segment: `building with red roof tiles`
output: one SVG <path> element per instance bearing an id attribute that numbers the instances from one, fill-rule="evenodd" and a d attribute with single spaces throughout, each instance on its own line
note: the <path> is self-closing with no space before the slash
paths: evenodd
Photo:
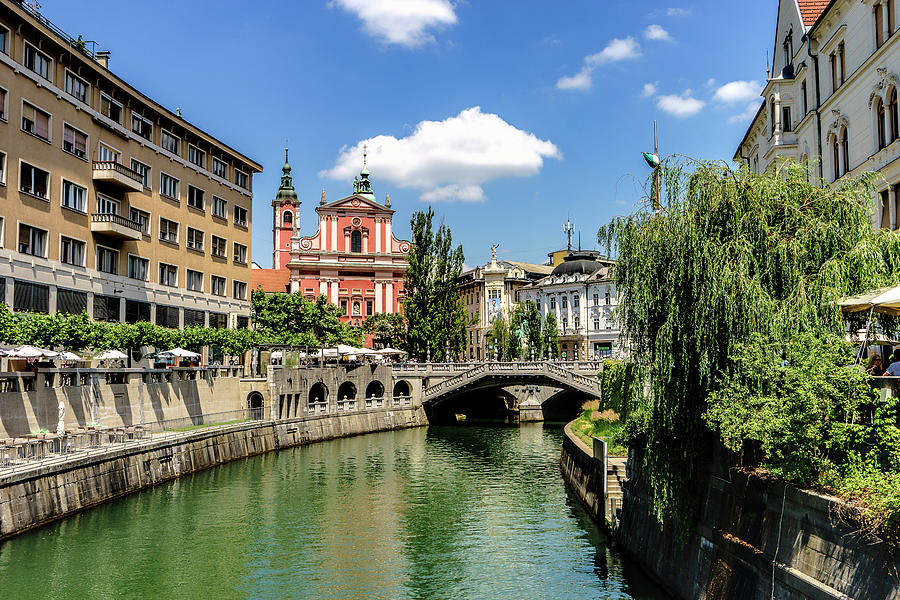
<path id="1" fill-rule="evenodd" d="M 807 165 L 810 177 L 826 185 L 869 171 L 879 172 L 872 222 L 874 227 L 897 229 L 900 219 L 900 140 L 898 93 L 900 87 L 899 0 L 780 0 L 772 59 L 762 94 L 763 101 L 733 157 L 757 172 L 763 172 L 788 159 Z"/>

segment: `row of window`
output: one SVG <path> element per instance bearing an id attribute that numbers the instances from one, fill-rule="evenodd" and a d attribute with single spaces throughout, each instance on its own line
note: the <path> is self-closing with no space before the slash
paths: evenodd
<path id="1" fill-rule="evenodd" d="M 47 258 L 49 235 L 48 231 L 31 225 L 19 223 L 16 250 L 23 254 Z M 60 262 L 79 267 L 85 267 L 87 245 L 85 241 L 61 235 L 59 258 Z M 100 245 L 95 245 L 96 270 L 109 274 L 118 275 L 120 267 L 120 251 Z M 127 277 L 143 281 L 150 281 L 150 260 L 133 254 L 128 253 Z M 179 266 L 159 262 L 158 283 L 165 286 L 178 287 Z M 185 269 L 186 275 L 185 288 L 192 291 L 204 292 L 204 273 L 191 269 Z M 210 275 L 210 286 L 209 293 L 219 296 L 227 296 L 227 279 L 216 275 Z M 232 298 L 244 300 L 247 296 L 247 283 L 233 279 Z M 243 259 L 246 262 L 246 247 L 242 245 Z M 2 217 L 0 217 L 0 230 L 2 230 Z"/>
<path id="2" fill-rule="evenodd" d="M 25 40 L 23 48 L 23 66 L 50 82 L 54 82 L 53 59 Z M 224 160 L 213 156 L 209 165 L 207 152 L 192 144 L 188 144 L 187 160 L 198 167 L 211 172 L 222 179 L 228 180 L 228 165 Z M 85 104 L 91 105 L 90 84 L 66 68 L 63 89 L 67 94 Z M 123 125 L 124 110 L 123 104 L 101 91 L 98 111 L 116 124 Z M 131 109 L 131 117 L 130 126 L 132 133 L 152 143 L 154 142 L 154 123 L 135 109 Z M 172 154 L 182 157 L 182 138 L 159 126 L 159 146 Z M 241 189 L 249 190 L 249 175 L 237 168 L 233 168 L 232 182 Z M 10 36 L 8 28 L 0 25 L 0 51 L 9 55 L 9 44 Z"/>
<path id="3" fill-rule="evenodd" d="M 211 328 L 224 329 L 228 327 L 228 314 L 186 308 L 180 309 L 174 306 L 156 305 L 156 325 L 178 329 L 181 321 L 179 312 L 183 311 L 183 326 L 207 326 Z M 12 307 L 15 312 L 28 312 L 49 313 L 51 290 L 50 286 L 14 279 L 14 286 Z M 62 288 L 56 288 L 56 312 L 63 314 L 79 314 L 88 310 L 88 292 Z M 121 310 L 123 299 L 119 297 L 93 294 L 93 303 L 92 318 L 97 321 L 119 322 L 121 318 Z M 152 307 L 151 303 L 137 300 L 124 299 L 124 322 L 128 323 L 151 322 Z M 245 316 L 238 316 L 235 323 L 237 328 L 248 328 L 250 319 Z M 0 277 L 0 303 L 5 303 L 6 280 Z"/>
<path id="4" fill-rule="evenodd" d="M 561 295 L 560 299 L 561 309 L 568 309 L 568 295 Z M 572 297 L 573 308 L 580 308 L 580 295 L 576 293 Z M 605 293 L 605 305 L 611 305 L 613 298 L 611 293 L 608 289 Z M 593 306 L 600 306 L 600 294 L 595 292 L 592 296 Z M 551 295 L 549 298 L 549 305 L 550 309 L 556 309 L 557 305 L 557 298 Z M 541 300 L 537 298 L 536 302 L 538 311 L 541 311 Z"/>

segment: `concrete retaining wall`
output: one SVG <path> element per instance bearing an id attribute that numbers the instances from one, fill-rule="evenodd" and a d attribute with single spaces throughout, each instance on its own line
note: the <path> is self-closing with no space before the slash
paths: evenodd
<path id="1" fill-rule="evenodd" d="M 847 508 L 839 499 L 796 488 L 779 481 L 737 471 L 707 472 L 699 489 L 701 510 L 688 539 L 682 543 L 675 535 L 673 524 L 660 525 L 649 510 L 646 490 L 641 484 L 641 470 L 629 467 L 621 518 L 615 532 L 615 543 L 675 598 L 714 600 L 766 600 L 772 597 L 772 579 L 774 561 L 774 599 L 809 600 L 863 599 L 900 600 L 900 564 L 883 545 L 861 538 L 853 524 L 840 518 Z M 598 523 L 603 524 L 602 514 L 596 509 L 598 498 L 602 497 L 602 482 L 597 475 L 591 450 L 567 434 L 561 464 L 567 482 Z M 640 458 L 628 462 L 640 465 Z"/>
<path id="2" fill-rule="evenodd" d="M 566 425 L 560 464 L 564 480 L 584 506 L 594 521 L 600 525 L 605 525 L 605 500 L 603 488 L 603 481 L 606 476 L 602 461 L 594 458 L 592 450 L 579 438 L 571 431 L 571 423 Z"/>
<path id="3" fill-rule="evenodd" d="M 399 410 L 374 410 L 345 415 L 326 415 L 293 420 L 236 425 L 186 433 L 166 440 L 150 441 L 140 446 L 114 450 L 68 461 L 62 465 L 44 465 L 6 477 L 0 484 L 0 540 L 26 530 L 121 496 L 197 471 L 238 459 L 282 448 L 329 439 L 379 431 L 428 425 L 422 408 L 410 408 Z"/>

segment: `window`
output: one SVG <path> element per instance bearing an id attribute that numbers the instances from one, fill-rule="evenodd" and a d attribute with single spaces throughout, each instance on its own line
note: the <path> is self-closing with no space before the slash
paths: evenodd
<path id="1" fill-rule="evenodd" d="M 228 325 L 227 324 L 227 314 L 223 313 L 209 312 L 209 327 L 215 329 L 226 329 Z"/>
<path id="2" fill-rule="evenodd" d="M 242 264 L 246 264 L 247 260 L 247 246 L 236 242 L 234 244 L 234 262 Z"/>
<path id="3" fill-rule="evenodd" d="M 882 102 L 880 98 L 876 98 L 875 116 L 876 120 L 876 134 L 877 148 L 880 149 L 885 147 L 887 143 L 886 136 L 886 126 L 885 119 L 886 115 L 884 103 Z"/>
<path id="4" fill-rule="evenodd" d="M 62 182 L 62 196 L 61 203 L 62 207 L 77 211 L 82 213 L 86 212 L 86 201 L 87 189 L 74 183 L 64 179 Z"/>
<path id="5" fill-rule="evenodd" d="M 129 254 L 128 259 L 128 278 L 144 281 L 147 281 L 149 273 L 149 260 L 138 256 Z"/>
<path id="6" fill-rule="evenodd" d="M 900 129 L 898 129 L 898 97 L 897 88 L 895 86 L 889 90 L 887 104 L 887 126 L 890 137 L 890 142 L 900 137 Z"/>
<path id="7" fill-rule="evenodd" d="M 841 131 L 841 145 L 843 164 L 843 173 L 847 173 L 850 169 L 849 152 L 849 147 L 848 132 L 846 127 L 843 127 Z"/>
<path id="8" fill-rule="evenodd" d="M 57 312 L 64 314 L 79 314 L 87 311 L 87 293 L 69 289 L 57 288 Z"/>
<path id="9" fill-rule="evenodd" d="M 195 271 L 188 269 L 186 271 L 186 286 L 188 290 L 202 292 L 203 290 L 203 279 L 204 277 L 202 272 Z"/>
<path id="10" fill-rule="evenodd" d="M 581 295 L 575 294 L 573 298 L 573 308 L 579 308 L 580 304 L 580 296 Z"/>
<path id="11" fill-rule="evenodd" d="M 227 250 L 227 240 L 221 237 L 213 235 L 211 238 L 211 252 L 213 256 L 222 258 L 226 258 Z"/>
<path id="12" fill-rule="evenodd" d="M 801 84 L 801 92 L 802 112 L 801 121 L 803 116 L 805 116 L 808 111 L 808 102 L 807 87 L 805 79 Z"/>
<path id="13" fill-rule="evenodd" d="M 8 121 L 8 110 L 7 106 L 8 96 L 8 91 L 4 88 L 0 88 L 0 120 L 4 121 Z"/>
<path id="14" fill-rule="evenodd" d="M 832 89 L 832 93 L 834 93 L 838 86 L 837 64 L 836 57 L 834 52 L 832 52 L 829 57 L 831 75 Z"/>
<path id="15" fill-rule="evenodd" d="M 88 143 L 88 135 L 78 130 L 64 122 L 63 131 L 63 150 L 80 158 L 86 158 L 86 151 Z"/>
<path id="16" fill-rule="evenodd" d="M 50 176 L 48 172 L 21 161 L 20 168 L 19 187 L 22 192 L 45 199 L 48 198 Z"/>
<path id="17" fill-rule="evenodd" d="M 198 188 L 192 185 L 188 185 L 188 205 L 199 210 L 204 210 L 204 197 L 205 193 L 204 190 Z"/>
<path id="18" fill-rule="evenodd" d="M 222 161 L 216 158 L 213 158 L 213 173 L 218 176 L 224 179 L 226 178 L 226 173 L 227 165 Z"/>
<path id="19" fill-rule="evenodd" d="M 373 301 L 371 300 L 367 300 L 366 303 L 366 315 L 369 316 L 373 315 Z"/>
<path id="20" fill-rule="evenodd" d="M 235 176 L 235 184 L 239 187 L 246 190 L 249 189 L 249 179 L 247 174 L 236 169 L 234 170 Z"/>
<path id="21" fill-rule="evenodd" d="M 142 177 L 142 182 L 145 188 L 151 188 L 151 167 L 132 158 L 131 161 L 131 169 Z"/>
<path id="22" fill-rule="evenodd" d="M 176 200 L 180 199 L 179 191 L 179 180 L 171 176 L 161 172 L 160 177 L 160 195 Z"/>
<path id="23" fill-rule="evenodd" d="M 9 30 L 2 26 L 0 26 L 0 52 L 5 54 L 9 54 L 8 41 L 9 43 Z"/>
<path id="24" fill-rule="evenodd" d="M 50 123 L 51 115 L 26 101 L 22 102 L 22 121 L 21 126 L 22 130 L 32 134 L 47 141 L 50 141 Z"/>
<path id="25" fill-rule="evenodd" d="M 102 162 L 113 162 L 118 163 L 119 161 L 120 153 L 116 150 L 106 145 L 101 142 L 98 146 L 98 160 Z"/>
<path id="26" fill-rule="evenodd" d="M 284 211 L 282 218 L 282 223 L 283 227 L 287 227 L 288 228 L 292 226 L 293 220 L 293 214 L 289 211 Z"/>
<path id="27" fill-rule="evenodd" d="M 159 284 L 173 287 L 177 286 L 177 275 L 178 269 L 176 266 L 164 263 L 159 263 Z"/>
<path id="28" fill-rule="evenodd" d="M 178 243 L 178 231 L 179 223 L 160 217 L 160 240 L 176 244 Z"/>
<path id="29" fill-rule="evenodd" d="M 73 239 L 65 236 L 61 236 L 60 240 L 60 261 L 70 265 L 84 267 L 85 250 L 86 246 L 85 242 Z"/>
<path id="30" fill-rule="evenodd" d="M 0 152 L 0 184 L 5 185 L 6 183 L 6 170 L 7 156 L 5 152 Z M 2 244 L 0 244 L 0 247 L 2 247 Z"/>
<path id="31" fill-rule="evenodd" d="M 237 281 L 233 281 L 233 297 L 236 299 L 246 299 L 247 285 L 245 282 Z"/>
<path id="32" fill-rule="evenodd" d="M 840 84 L 844 83 L 846 76 L 845 50 L 845 46 L 843 42 L 838 45 L 838 58 L 840 74 Z"/>
<path id="33" fill-rule="evenodd" d="M 568 296 L 563 295 L 561 299 L 561 308 L 563 309 L 567 309 L 568 307 Z"/>
<path id="34" fill-rule="evenodd" d="M 599 306 L 599 295 L 598 293 L 594 293 L 592 297 L 593 301 L 593 306 Z"/>
<path id="35" fill-rule="evenodd" d="M 600 330 L 600 319 L 596 316 L 593 320 L 593 328 L 595 331 Z"/>
<path id="36" fill-rule="evenodd" d="M 161 130 L 160 141 L 160 146 L 164 149 L 174 154 L 179 154 L 180 144 L 180 138 L 165 130 Z"/>
<path id="37" fill-rule="evenodd" d="M 561 320 L 563 330 L 566 331 L 568 328 L 568 318 L 567 316 L 563 316 Z"/>
<path id="38" fill-rule="evenodd" d="M 223 277 L 212 275 L 211 278 L 211 294 L 218 296 L 226 296 L 226 279 Z"/>
<path id="39" fill-rule="evenodd" d="M 554 297 L 550 297 L 550 308 L 552 309 L 556 309 L 556 298 Z"/>
<path id="40" fill-rule="evenodd" d="M 782 130 L 786 132 L 792 131 L 791 115 L 791 111 L 790 106 L 782 106 Z"/>
<path id="41" fill-rule="evenodd" d="M 358 253 L 362 252 L 362 238 L 360 230 L 355 230 L 351 232 L 350 240 L 351 242 L 351 252 Z"/>
<path id="42" fill-rule="evenodd" d="M 87 103 L 88 99 L 88 84 L 83 80 L 67 70 L 65 76 L 65 91 L 70 95 L 84 103 Z"/>
<path id="43" fill-rule="evenodd" d="M 135 323 L 143 321 L 149 322 L 151 318 L 151 304 L 147 302 L 142 302 L 134 300 L 130 300 L 126 299 L 125 304 L 125 323 Z"/>
<path id="44" fill-rule="evenodd" d="M 776 111 L 775 102 L 774 98 L 770 98 L 770 130 L 771 134 L 774 134 L 776 127 Z"/>
<path id="45" fill-rule="evenodd" d="M 201 150 L 193 145 L 189 145 L 188 156 L 189 162 L 202 168 L 205 168 L 206 157 L 206 153 Z"/>
<path id="46" fill-rule="evenodd" d="M 874 18 L 875 28 L 876 48 L 880 48 L 885 41 L 884 37 L 883 18 L 883 5 L 879 3 L 874 6 Z"/>
<path id="47" fill-rule="evenodd" d="M 840 151 L 838 138 L 835 135 L 832 139 L 832 149 L 833 171 L 835 180 L 840 177 Z"/>
<path id="48" fill-rule="evenodd" d="M 36 284 L 16 279 L 14 282 L 14 299 L 13 306 L 15 311 L 22 312 L 32 312 L 47 313 L 49 310 L 49 286 Z"/>
<path id="49" fill-rule="evenodd" d="M 889 36 L 893 34 L 894 30 L 894 0 L 887 0 L 885 4 L 885 8 L 887 15 L 887 35 Z"/>
<path id="50" fill-rule="evenodd" d="M 187 231 L 187 237 L 186 244 L 187 248 L 198 251 L 203 251 L 204 236 L 204 232 L 188 226 Z"/>
<path id="51" fill-rule="evenodd" d="M 346 300 L 340 300 L 340 308 L 343 315 L 348 315 L 348 301 Z"/>
<path id="52" fill-rule="evenodd" d="M 580 328 L 580 317 L 579 315 L 575 315 L 574 318 L 574 327 L 576 330 Z"/>
<path id="53" fill-rule="evenodd" d="M 611 295 L 610 291 L 606 291 L 605 294 L 605 303 L 606 305 L 610 305 L 611 303 Z"/>
<path id="54" fill-rule="evenodd" d="M 119 252 L 111 249 L 100 246 L 96 246 L 97 266 L 97 270 L 109 274 L 118 274 Z"/>
<path id="55" fill-rule="evenodd" d="M 148 212 L 132 207 L 129 210 L 129 219 L 140 226 L 140 231 L 145 235 L 150 235 L 150 215 Z"/>
<path id="56" fill-rule="evenodd" d="M 118 102 L 114 100 L 108 95 L 101 93 L 100 106 L 100 112 L 111 120 L 117 123 L 121 124 L 122 109 L 122 105 Z"/>
<path id="57" fill-rule="evenodd" d="M 95 295 L 93 305 L 93 318 L 97 321 L 119 322 L 120 318 L 120 298 L 113 296 L 109 296 Z"/>
<path id="58" fill-rule="evenodd" d="M 184 311 L 184 327 L 190 326 L 205 327 L 206 316 L 205 311 L 185 308 Z"/>
<path id="59" fill-rule="evenodd" d="M 227 201 L 217 196 L 212 196 L 212 215 L 217 218 L 227 219 Z"/>
<path id="60" fill-rule="evenodd" d="M 26 42 L 24 48 L 24 66 L 36 73 L 45 79 L 51 80 L 51 71 L 52 61 L 48 56 L 39 51 L 34 47 Z"/>
<path id="61" fill-rule="evenodd" d="M 113 214 L 117 215 L 120 214 L 120 205 L 119 201 L 105 197 L 105 196 L 97 195 L 97 212 L 101 214 Z"/>
<path id="62" fill-rule="evenodd" d="M 234 219 L 234 223 L 242 227 L 247 227 L 247 219 L 248 213 L 247 209 L 235 205 L 233 208 Z"/>
<path id="63" fill-rule="evenodd" d="M 132 132 L 141 137 L 147 140 L 152 140 L 152 122 L 137 113 L 132 112 L 131 119 L 131 124 Z"/>

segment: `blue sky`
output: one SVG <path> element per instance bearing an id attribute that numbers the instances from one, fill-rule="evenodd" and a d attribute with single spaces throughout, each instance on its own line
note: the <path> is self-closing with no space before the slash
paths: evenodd
<path id="1" fill-rule="evenodd" d="M 271 267 L 271 200 L 277 188 L 286 137 L 289 141 L 295 186 L 302 200 L 301 233 L 315 233 L 314 210 L 324 186 L 329 201 L 350 194 L 353 174 L 359 170 L 362 144 L 367 142 L 373 187 L 380 201 L 389 192 L 395 213 L 394 232 L 408 237 L 411 212 L 431 204 L 464 247 L 467 265 L 485 264 L 495 242 L 503 258 L 542 263 L 549 251 L 564 246 L 563 223 L 570 218 L 581 234 L 583 247 L 593 247 L 597 228 L 614 215 L 628 213 L 641 198 L 648 171 L 639 153 L 652 147 L 652 119 L 659 119 L 661 153 L 730 160 L 755 107 L 765 74 L 766 50 L 771 48 L 777 0 L 747 2 L 595 0 L 537 1 L 416 0 L 172 1 L 110 3 L 100 0 L 43 0 L 43 13 L 72 35 L 95 40 L 112 52 L 111 69 L 143 92 L 263 164 L 266 172 L 254 178 L 253 260 Z"/>

